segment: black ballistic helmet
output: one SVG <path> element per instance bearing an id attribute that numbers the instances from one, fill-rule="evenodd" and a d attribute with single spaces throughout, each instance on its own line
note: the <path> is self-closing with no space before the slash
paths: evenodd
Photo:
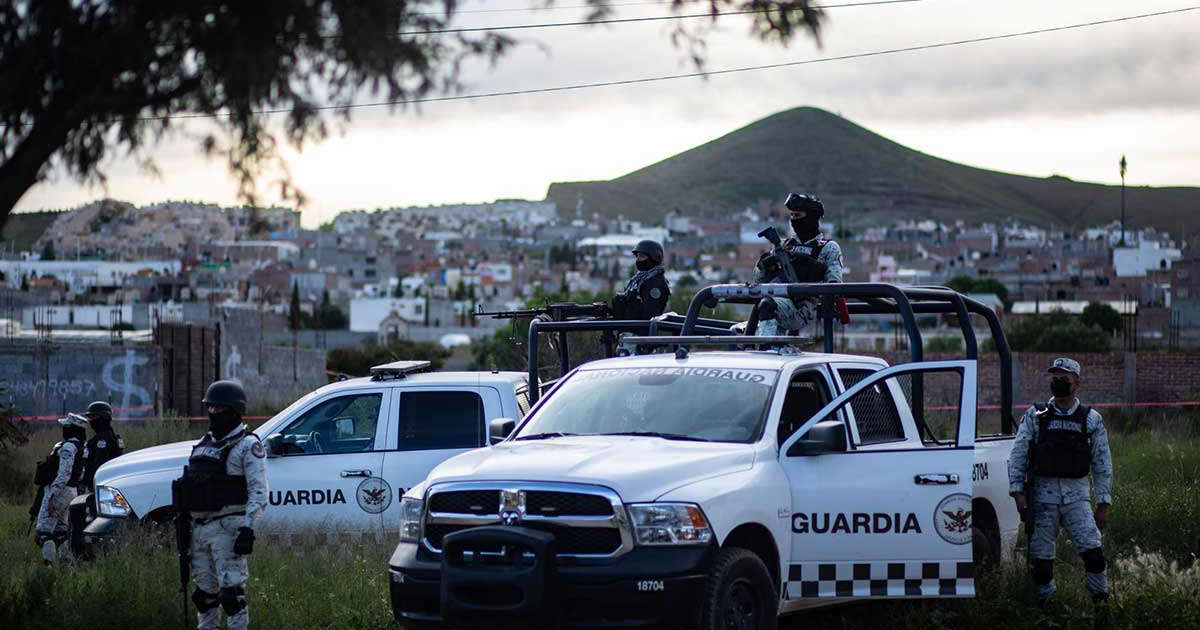
<path id="1" fill-rule="evenodd" d="M 96 401 L 89 404 L 85 413 L 89 416 L 111 419 L 113 415 L 113 409 L 106 401 Z"/>
<path id="2" fill-rule="evenodd" d="M 810 216 L 815 215 L 816 219 L 824 216 L 824 208 L 822 203 L 815 195 L 805 194 L 790 193 L 787 198 L 784 205 L 790 211 L 805 211 Z"/>
<path id="3" fill-rule="evenodd" d="M 662 245 L 656 241 L 652 240 L 643 240 L 638 242 L 631 252 L 636 253 L 643 253 L 649 258 L 657 264 L 661 264 L 664 257 L 664 249 Z"/>
<path id="4" fill-rule="evenodd" d="M 246 395 L 242 386 L 234 381 L 220 380 L 212 383 L 208 388 L 202 402 L 207 405 L 225 405 L 236 411 L 240 416 L 245 413 L 247 401 Z"/>

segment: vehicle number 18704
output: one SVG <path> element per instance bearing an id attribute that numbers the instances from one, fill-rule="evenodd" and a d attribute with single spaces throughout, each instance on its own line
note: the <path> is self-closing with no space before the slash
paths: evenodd
<path id="1" fill-rule="evenodd" d="M 661 580 L 645 580 L 637 582 L 637 590 L 641 592 L 659 592 L 664 591 L 664 582 Z"/>

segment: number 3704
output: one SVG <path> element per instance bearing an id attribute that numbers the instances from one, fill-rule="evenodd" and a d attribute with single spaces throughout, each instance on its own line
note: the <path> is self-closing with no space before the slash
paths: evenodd
<path id="1" fill-rule="evenodd" d="M 644 580 L 637 582 L 637 590 L 640 592 L 660 592 L 665 590 L 664 583 L 662 580 Z"/>

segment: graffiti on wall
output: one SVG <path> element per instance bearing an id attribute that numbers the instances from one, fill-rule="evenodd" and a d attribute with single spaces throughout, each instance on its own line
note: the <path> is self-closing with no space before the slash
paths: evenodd
<path id="1" fill-rule="evenodd" d="M 111 402 L 119 417 L 140 417 L 152 413 L 154 407 L 152 359 L 147 352 L 126 348 L 115 355 L 58 349 L 13 355 L 0 354 L 0 381 L 4 381 L 6 402 L 14 404 L 22 416 L 38 416 L 80 409 L 96 399 Z"/>

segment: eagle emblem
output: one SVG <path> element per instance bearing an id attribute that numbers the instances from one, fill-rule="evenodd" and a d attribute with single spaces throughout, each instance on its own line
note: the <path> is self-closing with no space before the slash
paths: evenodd
<path id="1" fill-rule="evenodd" d="M 946 529 L 951 532 L 964 532 L 971 529 L 970 517 L 973 511 L 960 508 L 955 512 L 943 510 L 943 513 L 948 519 L 945 524 Z"/>
<path id="2" fill-rule="evenodd" d="M 379 514 L 386 510 L 392 502 L 392 489 L 386 480 L 380 477 L 370 477 L 362 481 L 357 488 L 356 496 L 357 502 L 361 509 L 370 514 Z"/>

